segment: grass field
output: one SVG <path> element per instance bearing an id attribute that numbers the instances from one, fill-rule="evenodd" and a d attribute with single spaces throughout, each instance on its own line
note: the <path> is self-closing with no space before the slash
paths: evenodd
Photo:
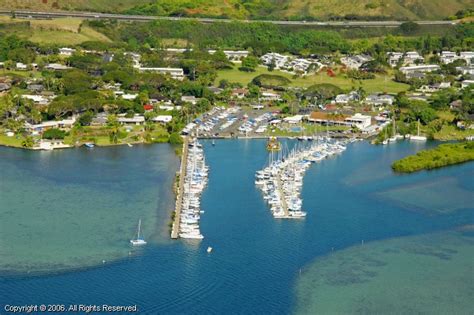
<path id="1" fill-rule="evenodd" d="M 245 72 L 239 71 L 236 66 L 231 70 L 223 70 L 218 72 L 217 83 L 222 79 L 228 80 L 231 82 L 237 82 L 246 85 L 255 77 L 261 74 L 275 74 L 284 76 L 292 81 L 289 85 L 296 87 L 308 87 L 314 84 L 325 83 L 330 83 L 338 86 L 343 89 L 347 90 L 361 86 L 369 93 L 376 92 L 396 93 L 407 90 L 409 86 L 405 84 L 395 82 L 388 76 L 379 76 L 375 79 L 369 80 L 356 81 L 346 78 L 341 74 L 339 74 L 335 77 L 330 77 L 324 72 L 314 75 L 303 77 L 294 78 L 291 74 L 279 71 L 275 71 L 269 72 L 266 67 L 257 67 L 256 72 Z"/>
<path id="2" fill-rule="evenodd" d="M 87 26 L 81 26 L 82 20 L 77 18 L 63 18 L 51 20 L 29 20 L 29 26 L 24 24 L 25 20 L 21 19 L 14 19 L 10 17 L 2 16 L 0 18 L 0 23 L 5 24 L 11 24 L 12 26 L 9 30 L 9 34 L 15 34 L 19 37 L 31 40 L 32 42 L 41 43 L 48 43 L 62 45 L 72 45 L 79 44 L 86 41 L 95 41 L 110 42 L 110 40 L 104 35 Z"/>

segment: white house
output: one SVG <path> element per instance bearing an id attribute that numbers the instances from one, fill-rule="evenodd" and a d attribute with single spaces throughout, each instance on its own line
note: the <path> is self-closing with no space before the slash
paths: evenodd
<path id="1" fill-rule="evenodd" d="M 468 87 L 472 85 L 474 85 L 474 80 L 465 80 L 461 82 L 461 88 L 463 89 Z"/>
<path id="2" fill-rule="evenodd" d="M 16 69 L 20 71 L 26 71 L 27 69 L 27 65 L 20 62 L 17 62 L 16 65 Z"/>
<path id="3" fill-rule="evenodd" d="M 57 71 L 71 69 L 71 67 L 68 67 L 68 66 L 56 63 L 50 63 L 46 65 L 45 64 L 45 68 L 49 70 L 53 70 Z"/>
<path id="4" fill-rule="evenodd" d="M 370 126 L 371 124 L 371 116 L 365 115 L 359 114 L 361 113 L 357 113 L 351 117 L 345 118 L 345 121 L 350 123 L 358 128 L 362 130 Z"/>
<path id="5" fill-rule="evenodd" d="M 365 63 L 369 61 L 373 60 L 373 58 L 367 55 L 363 55 L 359 55 L 342 57 L 341 59 L 341 63 L 342 63 L 347 67 L 351 69 L 358 69 Z"/>
<path id="6" fill-rule="evenodd" d="M 280 94 L 272 92 L 267 91 L 261 93 L 259 99 L 263 101 L 278 101 L 282 100 Z"/>
<path id="7" fill-rule="evenodd" d="M 356 91 L 352 91 L 348 94 L 340 94 L 336 96 L 335 103 L 338 104 L 347 104 L 351 102 L 355 102 L 359 100 L 359 96 L 357 92 Z"/>
<path id="8" fill-rule="evenodd" d="M 276 69 L 279 69 L 285 67 L 285 66 L 289 60 L 289 57 L 287 56 L 276 53 L 268 53 L 260 57 L 261 60 L 264 65 L 268 65 L 272 64 L 273 61 Z"/>
<path id="9" fill-rule="evenodd" d="M 245 50 L 225 50 L 223 51 L 227 58 L 232 61 L 238 61 L 248 56 L 249 54 L 249 52 Z M 210 54 L 213 54 L 217 51 L 215 50 L 208 50 L 209 55 Z"/>
<path id="10" fill-rule="evenodd" d="M 145 120 L 144 116 L 143 116 L 136 114 L 132 117 L 125 117 L 125 114 L 121 114 L 117 119 L 119 123 L 124 124 L 132 124 L 139 125 L 144 123 L 145 121 Z"/>
<path id="11" fill-rule="evenodd" d="M 59 54 L 61 55 L 68 56 L 72 56 L 76 50 L 76 49 L 69 48 L 65 47 L 61 48 L 59 48 Z"/>
<path id="12" fill-rule="evenodd" d="M 181 68 L 174 68 L 154 67 L 141 67 L 141 66 L 137 69 L 141 72 L 157 72 L 162 74 L 166 74 L 170 75 L 173 79 L 179 80 L 183 80 L 184 78 L 184 70 Z"/>
<path id="13" fill-rule="evenodd" d="M 413 65 L 417 63 L 418 62 L 424 62 L 424 59 L 418 52 L 414 51 L 409 51 L 411 52 L 406 52 L 404 55 L 404 64 L 411 65 Z"/>
<path id="14" fill-rule="evenodd" d="M 439 65 L 420 65 L 416 66 L 412 66 L 402 67 L 401 66 L 400 71 L 406 75 L 416 73 L 424 73 L 429 72 L 436 71 L 440 69 Z"/>
<path id="15" fill-rule="evenodd" d="M 381 105 L 392 105 L 394 101 L 394 97 L 390 95 L 385 94 L 381 95 L 376 94 L 372 94 L 368 96 L 367 96 L 365 100 L 366 103 L 370 105 L 380 106 Z"/>
<path id="16" fill-rule="evenodd" d="M 194 96 L 182 96 L 181 99 L 182 102 L 185 102 L 190 103 L 194 105 L 197 104 L 197 103 L 199 99 Z"/>
<path id="17" fill-rule="evenodd" d="M 391 67 L 395 67 L 403 57 L 403 53 L 397 52 L 387 52 L 388 59 L 388 63 L 389 63 Z"/>
<path id="18" fill-rule="evenodd" d="M 467 65 L 471 65 L 474 64 L 474 51 L 465 51 L 460 53 L 460 58 L 466 60 Z"/>
<path id="19" fill-rule="evenodd" d="M 159 115 L 153 118 L 152 117 L 152 121 L 160 123 L 164 123 L 165 124 L 171 122 L 172 118 L 172 116 L 170 115 Z"/>
<path id="20" fill-rule="evenodd" d="M 455 52 L 447 51 L 442 51 L 440 55 L 441 62 L 445 63 L 443 64 L 447 64 L 451 63 L 457 59 L 458 59 L 458 57 Z"/>
<path id="21" fill-rule="evenodd" d="M 297 124 L 301 122 L 303 118 L 303 115 L 294 115 L 296 116 L 292 116 L 283 118 L 283 121 L 290 124 Z"/>

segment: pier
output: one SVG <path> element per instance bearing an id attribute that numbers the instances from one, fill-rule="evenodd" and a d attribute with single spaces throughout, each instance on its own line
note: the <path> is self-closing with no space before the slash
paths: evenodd
<path id="1" fill-rule="evenodd" d="M 177 195 L 175 208 L 174 215 L 174 219 L 171 232 L 171 238 L 176 240 L 179 236 L 179 232 L 181 212 L 183 201 L 184 182 L 186 174 L 188 151 L 188 137 L 185 137 L 183 143 L 183 147 L 181 160 L 180 167 L 179 177 L 179 181 L 177 189 Z"/>
<path id="2" fill-rule="evenodd" d="M 289 213 L 288 204 L 287 204 L 283 188 L 283 186 L 281 178 L 281 171 L 279 171 L 277 177 L 277 184 L 278 188 L 277 188 L 280 194 L 281 198 L 281 207 L 282 205 L 284 215 L 279 218 L 291 218 L 289 215 Z"/>

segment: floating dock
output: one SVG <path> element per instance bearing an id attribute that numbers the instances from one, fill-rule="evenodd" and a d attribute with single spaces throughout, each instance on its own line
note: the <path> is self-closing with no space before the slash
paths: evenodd
<path id="1" fill-rule="evenodd" d="M 179 181 L 177 189 L 177 195 L 174 214 L 174 219 L 171 232 L 171 239 L 178 239 L 179 235 L 180 220 L 181 214 L 181 209 L 183 202 L 184 181 L 186 174 L 188 151 L 188 141 L 189 141 L 188 137 L 185 137 L 183 143 L 183 147 L 181 159 L 179 177 Z"/>

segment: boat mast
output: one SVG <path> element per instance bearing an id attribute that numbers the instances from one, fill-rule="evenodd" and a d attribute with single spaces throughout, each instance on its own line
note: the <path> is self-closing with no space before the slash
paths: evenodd
<path id="1" fill-rule="evenodd" d="M 138 229 L 137 238 L 138 239 L 140 239 L 140 235 L 141 223 L 141 219 L 139 219 Z"/>

